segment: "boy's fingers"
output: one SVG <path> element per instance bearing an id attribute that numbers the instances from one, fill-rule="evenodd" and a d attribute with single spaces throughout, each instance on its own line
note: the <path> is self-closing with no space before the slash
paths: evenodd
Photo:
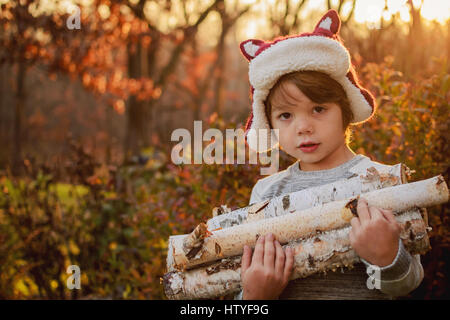
<path id="1" fill-rule="evenodd" d="M 363 198 L 358 199 L 357 210 L 359 218 L 361 225 L 363 225 L 370 220 L 370 214 L 367 200 Z"/>
<path id="2" fill-rule="evenodd" d="M 388 220 L 391 225 L 395 226 L 396 230 L 399 232 L 401 231 L 401 227 L 400 225 L 395 218 L 395 217 L 392 211 L 391 210 L 381 209 L 381 212 L 385 218 L 386 219 Z"/>
<path id="3" fill-rule="evenodd" d="M 276 252 L 275 265 L 275 272 L 280 275 L 282 275 L 284 271 L 285 259 L 286 259 L 284 251 L 280 243 L 276 240 L 275 243 Z"/>
<path id="4" fill-rule="evenodd" d="M 349 239 L 352 246 L 355 242 L 354 230 L 352 228 L 349 233 Z"/>
<path id="5" fill-rule="evenodd" d="M 250 267 L 251 263 L 251 256 L 252 250 L 249 246 L 245 245 L 244 248 L 241 264 L 241 275 L 245 273 L 246 270 Z"/>
<path id="6" fill-rule="evenodd" d="M 369 211 L 370 211 L 371 219 L 376 219 L 376 218 L 380 219 L 387 220 L 379 209 L 375 207 L 371 207 Z"/>
<path id="7" fill-rule="evenodd" d="M 252 259 L 252 263 L 254 261 L 255 263 L 263 265 L 264 249 L 264 242 L 265 238 L 263 235 L 259 237 L 256 243 Z"/>
<path id="8" fill-rule="evenodd" d="M 380 210 L 383 215 L 389 222 L 397 224 L 397 220 L 396 220 L 394 215 L 392 211 L 390 210 L 384 209 L 380 209 Z"/>
<path id="9" fill-rule="evenodd" d="M 360 224 L 359 218 L 355 217 L 353 217 L 350 222 L 352 227 L 352 229 L 356 231 L 357 230 L 361 227 L 361 222 Z"/>
<path id="10" fill-rule="evenodd" d="M 287 247 L 285 252 L 286 256 L 286 258 L 284 268 L 284 279 L 287 284 L 288 281 L 293 269 L 294 257 L 294 252 L 292 248 L 288 247 Z"/>
<path id="11" fill-rule="evenodd" d="M 267 266 L 273 269 L 275 265 L 274 258 L 275 260 L 275 255 L 274 238 L 273 234 L 270 234 L 265 237 L 264 254 L 264 264 L 265 268 Z"/>

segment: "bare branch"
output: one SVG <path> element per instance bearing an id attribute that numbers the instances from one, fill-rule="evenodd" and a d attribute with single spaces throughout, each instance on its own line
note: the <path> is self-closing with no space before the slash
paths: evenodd
<path id="1" fill-rule="evenodd" d="M 299 17 L 301 9 L 306 3 L 306 0 L 301 0 L 303 1 L 299 2 L 295 10 L 294 15 L 294 19 L 293 23 L 291 27 L 291 30 L 297 28 L 298 26 Z"/>
<path id="2" fill-rule="evenodd" d="M 183 29 L 184 37 L 182 41 L 176 46 L 172 53 L 172 55 L 167 64 L 163 69 L 157 82 L 156 83 L 156 87 L 163 87 L 165 84 L 169 76 L 175 68 L 176 64 L 178 61 L 182 53 L 187 42 L 191 41 L 197 32 L 198 31 L 198 27 L 206 18 L 211 11 L 216 8 L 219 3 L 223 3 L 224 0 L 215 0 L 199 17 L 194 25 L 185 27 Z"/>
<path id="3" fill-rule="evenodd" d="M 339 3 L 337 11 L 339 15 L 341 14 L 342 6 L 345 1 L 346 0 L 339 0 Z"/>
<path id="4" fill-rule="evenodd" d="M 343 20 L 342 24 L 345 25 L 349 22 L 352 17 L 354 13 L 356 2 L 356 0 L 353 0 L 353 1 L 350 13 L 349 14 L 345 20 Z"/>

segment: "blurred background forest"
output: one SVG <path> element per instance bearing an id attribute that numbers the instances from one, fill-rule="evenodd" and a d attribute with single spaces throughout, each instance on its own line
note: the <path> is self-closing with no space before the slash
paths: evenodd
<path id="1" fill-rule="evenodd" d="M 362 83 L 375 94 L 379 108 L 377 117 L 354 129 L 351 149 L 387 164 L 404 163 L 415 172 L 410 182 L 442 174 L 449 184 L 450 8 L 448 0 L 174 0 L 45 0 L 0 0 L 0 255 L 0 299 L 165 299 L 159 279 L 164 274 L 168 236 L 190 232 L 200 222 L 210 217 L 213 208 L 225 204 L 232 209 L 247 206 L 253 186 L 260 177 L 260 165 L 241 164 L 223 165 L 174 165 L 171 160 L 171 150 L 179 141 L 171 141 L 171 133 L 178 128 L 187 128 L 193 136 L 194 119 L 203 121 L 203 129 L 243 128 L 250 111 L 250 90 L 248 80 L 248 63 L 239 51 L 239 42 L 251 38 L 269 40 L 279 36 L 311 31 L 320 17 L 330 8 L 337 9 L 342 19 L 341 36 L 351 54 Z M 428 210 L 432 250 L 421 258 L 426 275 L 420 287 L 403 299 L 450 299 L 450 249 L 449 204 Z M 66 267 L 77 264 L 81 269 L 81 290 L 68 290 Z M 295 160 L 281 152 L 280 171 Z M 79 28 L 75 28 L 77 11 L 80 15 Z"/>

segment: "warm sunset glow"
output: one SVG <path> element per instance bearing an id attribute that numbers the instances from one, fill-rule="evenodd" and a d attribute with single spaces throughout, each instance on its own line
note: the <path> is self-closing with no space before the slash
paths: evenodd
<path id="1" fill-rule="evenodd" d="M 401 21 L 406 22 L 410 21 L 409 5 L 406 0 L 387 0 L 387 10 L 385 10 L 385 0 L 357 0 L 353 17 L 357 23 L 366 24 L 369 28 L 376 27 L 382 16 L 385 21 L 389 21 L 393 15 L 398 14 Z M 424 0 L 422 7 L 421 14 L 423 18 L 430 21 L 435 20 L 444 25 L 450 17 L 450 1 L 446 0 Z M 246 23 L 241 24 L 243 28 L 242 32 L 238 32 L 238 37 L 241 38 L 263 37 L 264 33 L 264 24 L 263 19 L 258 19 L 252 16 L 246 19 Z M 255 7 L 251 10 L 257 14 L 264 15 L 267 9 L 275 4 L 277 0 L 261 0 L 259 3 L 255 0 L 245 0 L 240 3 L 245 4 L 255 3 Z M 326 1 L 320 1 L 316 0 L 307 2 L 304 8 L 304 12 L 319 11 L 323 11 L 327 10 Z M 347 16 L 351 9 L 352 1 L 346 1 L 343 6 L 342 11 L 342 16 Z M 414 7 L 419 7 L 421 2 L 420 0 L 413 0 Z M 331 0 L 333 7 L 337 7 L 339 1 Z M 308 13 L 302 14 L 301 19 L 307 17 Z M 291 1 L 294 6 L 299 1 Z"/>
<path id="2" fill-rule="evenodd" d="M 446 0 L 436 0 L 430 1 L 430 0 L 424 2 L 421 13 L 424 18 L 430 20 L 436 20 L 440 22 L 441 23 L 443 23 L 450 18 L 450 1 Z"/>
<path id="3" fill-rule="evenodd" d="M 369 22 L 374 22 L 379 21 L 382 15 L 387 20 L 389 20 L 390 16 L 399 13 L 401 20 L 407 22 L 410 20 L 409 7 L 406 0 L 388 0 L 387 3 L 388 8 L 386 12 L 384 11 L 385 1 L 383 0 L 372 0 L 370 1 L 357 1 L 355 9 L 355 20 L 360 23 Z M 424 0 L 421 12 L 422 17 L 428 20 L 436 20 L 441 23 L 445 23 L 446 20 L 450 18 L 450 1 L 446 0 Z M 420 5 L 420 1 L 413 1 L 413 3 L 417 9 Z"/>

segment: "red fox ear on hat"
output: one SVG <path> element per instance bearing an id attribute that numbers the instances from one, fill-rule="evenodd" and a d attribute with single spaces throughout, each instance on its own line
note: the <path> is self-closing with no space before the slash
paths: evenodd
<path id="1" fill-rule="evenodd" d="M 333 35 L 337 35 L 339 32 L 341 24 L 341 21 L 338 14 L 336 10 L 332 9 L 331 9 L 323 16 L 317 24 L 315 28 L 313 33 L 330 33 Z"/>
<path id="2" fill-rule="evenodd" d="M 240 49 L 242 53 L 248 61 L 252 60 L 256 55 L 256 53 L 265 43 L 264 41 L 256 39 L 251 39 L 241 42 L 240 47 Z"/>

